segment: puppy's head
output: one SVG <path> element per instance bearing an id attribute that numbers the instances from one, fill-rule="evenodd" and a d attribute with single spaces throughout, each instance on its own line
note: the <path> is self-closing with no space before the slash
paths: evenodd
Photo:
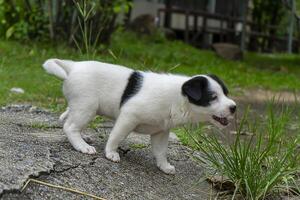
<path id="1" fill-rule="evenodd" d="M 208 121 L 219 127 L 226 127 L 229 123 L 229 119 L 232 118 L 236 110 L 236 103 L 228 97 L 228 90 L 224 83 L 215 75 L 198 75 L 200 76 L 195 76 L 190 79 L 183 84 L 182 89 L 182 94 L 187 97 L 193 112 L 203 116 Z"/>

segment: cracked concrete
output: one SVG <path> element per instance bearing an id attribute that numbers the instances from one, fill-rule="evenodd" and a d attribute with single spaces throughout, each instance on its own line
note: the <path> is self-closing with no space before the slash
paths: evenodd
<path id="1" fill-rule="evenodd" d="M 95 155 L 85 155 L 75 151 L 68 142 L 61 129 L 61 124 L 57 123 L 58 116 L 30 107 L 20 107 L 5 108 L 0 111 L 0 198 L 5 200 L 14 199 L 87 199 L 87 197 L 61 190 L 55 189 L 31 182 L 21 194 L 20 190 L 29 176 L 48 183 L 72 188 L 92 194 L 107 199 L 209 199 L 211 191 L 209 184 L 202 181 L 203 175 L 202 168 L 195 163 L 190 156 L 192 152 L 172 138 L 170 142 L 169 153 L 170 162 L 176 166 L 176 176 L 166 175 L 157 169 L 149 145 L 149 137 L 132 135 L 123 142 L 120 149 L 121 163 L 112 163 L 104 158 L 103 150 L 110 128 L 89 129 L 85 131 L 91 143 L 99 152 Z M 143 144 L 145 148 L 131 148 L 133 144 Z"/>

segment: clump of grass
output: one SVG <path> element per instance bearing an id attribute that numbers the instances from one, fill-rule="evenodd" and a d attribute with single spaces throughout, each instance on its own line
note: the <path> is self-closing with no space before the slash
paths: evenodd
<path id="1" fill-rule="evenodd" d="M 254 200 L 264 199 L 277 192 L 289 192 L 299 195 L 299 188 L 294 184 L 296 175 L 299 171 L 300 161 L 300 155 L 297 146 L 300 140 L 299 136 L 286 135 L 285 131 L 289 121 L 291 111 L 287 108 L 282 108 L 277 114 L 274 111 L 272 103 L 268 109 L 267 119 L 265 123 L 261 123 L 252 122 L 248 118 L 247 111 L 240 123 L 236 125 L 237 134 L 235 140 L 232 144 L 224 144 L 217 139 L 213 134 L 205 135 L 201 129 L 185 129 L 187 134 L 191 136 L 194 141 L 196 149 L 202 152 L 202 157 L 197 159 L 207 168 L 209 172 L 225 176 L 235 185 L 232 199 L 235 199 L 236 194 L 241 194 L 245 199 Z M 249 140 L 240 138 L 243 131 L 248 131 L 253 133 Z M 198 138 L 193 137 L 197 131 Z"/>
<path id="2" fill-rule="evenodd" d="M 61 128 L 61 127 L 54 125 L 45 124 L 41 123 L 32 123 L 27 126 L 34 129 L 46 130 L 53 129 Z"/>
<path id="3" fill-rule="evenodd" d="M 99 125 L 103 123 L 105 119 L 104 118 L 100 116 L 96 116 L 93 121 L 89 124 L 89 128 L 91 128 L 96 130 L 99 126 Z"/>
<path id="4" fill-rule="evenodd" d="M 130 144 L 130 148 L 135 149 L 143 149 L 147 147 L 147 145 L 143 144 Z"/>

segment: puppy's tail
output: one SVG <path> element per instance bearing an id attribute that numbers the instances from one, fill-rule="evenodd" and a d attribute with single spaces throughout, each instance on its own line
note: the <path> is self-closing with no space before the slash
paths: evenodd
<path id="1" fill-rule="evenodd" d="M 66 111 L 62 114 L 60 115 L 59 120 L 60 122 L 64 122 L 62 121 L 66 120 L 67 116 L 68 118 L 69 111 L 69 109 L 70 111 L 69 106 Z"/>
<path id="2" fill-rule="evenodd" d="M 73 61 L 68 60 L 52 59 L 48 59 L 48 60 L 44 62 L 43 67 L 47 72 L 47 73 L 52 74 L 63 80 L 67 79 L 68 75 L 70 72 L 74 63 Z"/>

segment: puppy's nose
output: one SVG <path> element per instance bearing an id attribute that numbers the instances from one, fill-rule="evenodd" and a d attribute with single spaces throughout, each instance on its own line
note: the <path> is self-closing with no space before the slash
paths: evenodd
<path id="1" fill-rule="evenodd" d="M 236 105 L 233 105 L 229 107 L 231 114 L 234 114 L 236 111 Z"/>

